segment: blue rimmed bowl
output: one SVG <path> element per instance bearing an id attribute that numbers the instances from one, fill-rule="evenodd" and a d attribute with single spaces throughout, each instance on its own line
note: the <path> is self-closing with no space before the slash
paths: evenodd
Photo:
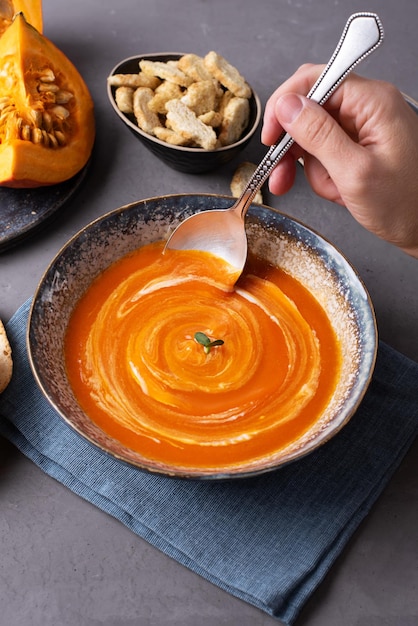
<path id="1" fill-rule="evenodd" d="M 85 227 L 69 241 L 52 261 L 41 280 L 34 296 L 28 326 L 28 349 L 31 365 L 37 382 L 47 399 L 69 425 L 95 445 L 117 458 L 145 470 L 178 477 L 206 479 L 235 478 L 263 473 L 300 458 L 327 442 L 350 420 L 366 392 L 374 368 L 377 346 L 376 322 L 370 298 L 356 271 L 333 245 L 304 225 L 271 208 L 258 205 L 251 206 L 246 218 L 249 249 L 263 259 L 282 268 L 306 286 L 324 308 L 342 347 L 342 369 L 335 393 L 318 421 L 295 443 L 266 460 L 228 469 L 228 449 L 225 447 L 225 464 L 211 471 L 167 465 L 151 460 L 113 439 L 92 422 L 79 406 L 67 378 L 63 347 L 68 322 L 76 303 L 98 275 L 116 260 L 143 245 L 166 238 L 171 230 L 187 215 L 208 208 L 228 208 L 232 198 L 206 194 L 164 196 L 138 201 L 108 213 Z"/>

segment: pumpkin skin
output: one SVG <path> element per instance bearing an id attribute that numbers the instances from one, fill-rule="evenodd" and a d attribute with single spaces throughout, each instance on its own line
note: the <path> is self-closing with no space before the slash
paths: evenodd
<path id="1" fill-rule="evenodd" d="M 0 37 L 10 25 L 15 14 L 21 12 L 23 13 L 27 22 L 34 26 L 39 32 L 43 32 L 42 0 L 1 0 L 0 5 Z"/>
<path id="2" fill-rule="evenodd" d="M 19 12 L 0 39 L 0 185 L 10 187 L 35 187 L 60 183 L 72 177 L 83 168 L 91 155 L 95 134 L 93 102 L 86 84 L 70 60 L 49 40 L 28 24 L 23 14 Z"/>

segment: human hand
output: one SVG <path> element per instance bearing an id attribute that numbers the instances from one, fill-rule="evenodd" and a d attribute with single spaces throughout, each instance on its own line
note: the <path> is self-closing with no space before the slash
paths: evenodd
<path id="1" fill-rule="evenodd" d="M 362 78 L 353 74 L 344 81 L 323 107 L 305 97 L 324 67 L 316 65 L 304 65 L 272 94 L 266 105 L 261 138 L 264 144 L 270 145 L 276 142 L 283 129 L 294 138 L 295 143 L 270 176 L 269 185 L 271 192 L 279 195 L 288 192 L 294 181 L 296 159 L 303 155 L 305 173 L 312 188 L 318 195 L 345 206 L 359 223 L 378 236 L 396 245 L 413 256 L 418 256 L 418 116 L 406 103 L 401 93 L 390 83 Z"/>

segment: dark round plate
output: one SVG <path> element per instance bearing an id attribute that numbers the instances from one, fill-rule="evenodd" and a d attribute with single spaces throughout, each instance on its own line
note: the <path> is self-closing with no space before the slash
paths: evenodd
<path id="1" fill-rule="evenodd" d="M 67 181 L 56 185 L 27 189 L 17 189 L 0 187 L 0 253 L 34 234 L 57 211 L 66 203 L 79 187 L 85 176 L 88 166 L 85 166 L 80 172 Z"/>

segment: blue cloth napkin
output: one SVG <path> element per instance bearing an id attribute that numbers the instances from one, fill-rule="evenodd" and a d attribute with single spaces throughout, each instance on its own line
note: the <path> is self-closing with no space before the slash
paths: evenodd
<path id="1" fill-rule="evenodd" d="M 83 439 L 61 419 L 44 398 L 34 381 L 27 358 L 25 335 L 29 305 L 27 301 L 6 326 L 14 357 L 14 373 L 12 381 L 0 398 L 0 432 L 47 473 L 81 496 L 115 517 L 148 542 L 223 589 L 291 625 L 308 598 L 312 594 L 390 479 L 418 432 L 418 365 L 382 343 L 379 347 L 377 364 L 371 385 L 358 411 L 346 427 L 328 443 L 306 457 L 271 473 L 248 479 L 224 482 L 192 481 L 152 475 L 115 460 Z"/>

